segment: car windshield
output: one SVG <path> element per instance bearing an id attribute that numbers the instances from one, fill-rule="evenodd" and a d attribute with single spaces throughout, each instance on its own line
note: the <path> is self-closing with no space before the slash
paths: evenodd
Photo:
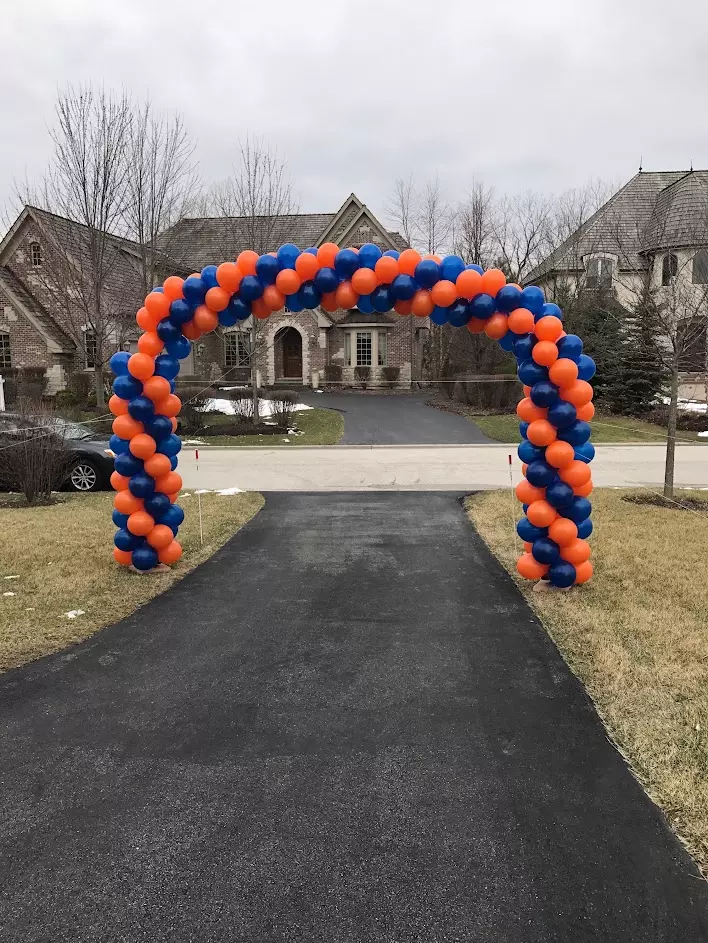
<path id="1" fill-rule="evenodd" d="M 64 438 L 76 440 L 88 440 L 94 438 L 94 434 L 87 427 L 59 418 L 53 418 L 51 423 Z"/>

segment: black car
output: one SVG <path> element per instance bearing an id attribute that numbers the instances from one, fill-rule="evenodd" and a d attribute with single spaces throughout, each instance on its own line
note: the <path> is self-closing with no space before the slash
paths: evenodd
<path id="1" fill-rule="evenodd" d="M 30 424 L 39 427 L 47 427 L 49 436 L 55 430 L 55 434 L 63 440 L 69 454 L 68 470 L 62 483 L 63 487 L 76 492 L 92 492 L 108 488 L 110 484 L 110 477 L 114 469 L 114 454 L 110 448 L 108 440 L 93 432 L 85 426 L 54 416 L 30 416 L 7 412 L 0 412 L 0 440 L 9 444 Z"/>

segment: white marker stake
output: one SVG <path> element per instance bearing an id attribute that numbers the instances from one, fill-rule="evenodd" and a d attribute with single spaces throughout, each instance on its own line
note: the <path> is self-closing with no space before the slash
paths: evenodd
<path id="1" fill-rule="evenodd" d="M 195 449 L 196 469 L 197 490 L 200 533 L 200 545 L 203 546 L 203 524 L 202 517 L 201 496 L 200 491 L 201 491 L 199 479 L 199 456 L 198 449 Z"/>
<path id="2" fill-rule="evenodd" d="M 512 551 L 513 553 L 517 537 L 516 526 L 516 496 L 513 482 L 512 459 L 512 455 L 508 454 L 508 460 L 510 483 L 511 505 L 512 533 Z"/>

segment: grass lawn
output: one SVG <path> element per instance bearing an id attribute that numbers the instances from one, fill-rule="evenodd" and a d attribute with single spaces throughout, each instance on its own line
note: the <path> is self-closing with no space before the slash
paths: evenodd
<path id="1" fill-rule="evenodd" d="M 653 799 L 659 804 L 700 865 L 708 870 L 708 583 L 705 572 L 708 543 L 708 514 L 632 504 L 622 500 L 622 495 L 637 492 L 598 489 L 592 495 L 596 530 L 591 539 L 595 572 L 591 582 L 568 593 L 531 593 L 531 583 L 519 579 L 522 589 L 573 670 L 581 678 L 613 736 Z M 512 573 L 522 542 L 512 541 L 509 492 L 487 492 L 468 499 L 468 514 L 489 546 L 508 570 Z M 705 493 L 680 491 L 680 495 L 705 500 Z"/>
<path id="2" fill-rule="evenodd" d="M 310 410 L 303 410 L 295 412 L 295 426 L 304 434 L 300 435 L 255 435 L 233 436 L 183 436 L 183 438 L 200 439 L 205 445 L 222 446 L 275 446 L 332 445 L 339 443 L 344 431 L 344 421 L 341 413 L 332 410 L 315 408 Z M 233 416 L 223 416 L 223 418 L 210 417 L 210 423 L 233 422 Z"/>
<path id="3" fill-rule="evenodd" d="M 655 424 L 629 417 L 597 413 L 591 423 L 593 430 L 592 441 L 597 444 L 617 442 L 653 442 L 660 444 L 666 440 L 666 430 Z M 515 443 L 519 441 L 519 420 L 514 411 L 507 414 L 493 415 L 472 415 L 468 416 L 489 437 L 503 443 Z M 708 439 L 700 439 L 696 432 L 678 430 L 677 441 L 686 442 L 708 443 Z"/>
<path id="4" fill-rule="evenodd" d="M 14 496 L 0 496 L 0 670 L 13 667 L 82 640 L 103 627 L 127 615 L 162 591 L 212 554 L 263 506 L 263 497 L 253 492 L 228 496 L 206 494 L 202 496 L 205 545 L 200 548 L 198 518 L 191 504 L 194 498 L 183 499 L 187 515 L 178 537 L 184 548 L 184 557 L 168 572 L 140 577 L 115 563 L 112 557 L 114 526 L 111 520 L 113 492 L 90 495 L 62 495 L 53 506 L 29 508 L 13 501 Z M 71 620 L 65 615 L 68 611 L 83 609 L 85 613 Z"/>

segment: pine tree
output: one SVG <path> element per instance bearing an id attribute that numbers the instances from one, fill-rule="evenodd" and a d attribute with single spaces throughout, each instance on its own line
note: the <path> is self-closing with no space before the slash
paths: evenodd
<path id="1" fill-rule="evenodd" d="M 666 352 L 661 347 L 661 327 L 658 310 L 651 291 L 638 300 L 627 318 L 622 345 L 621 362 L 622 388 L 621 411 L 636 416 L 646 415 L 659 403 L 667 388 Z"/>

